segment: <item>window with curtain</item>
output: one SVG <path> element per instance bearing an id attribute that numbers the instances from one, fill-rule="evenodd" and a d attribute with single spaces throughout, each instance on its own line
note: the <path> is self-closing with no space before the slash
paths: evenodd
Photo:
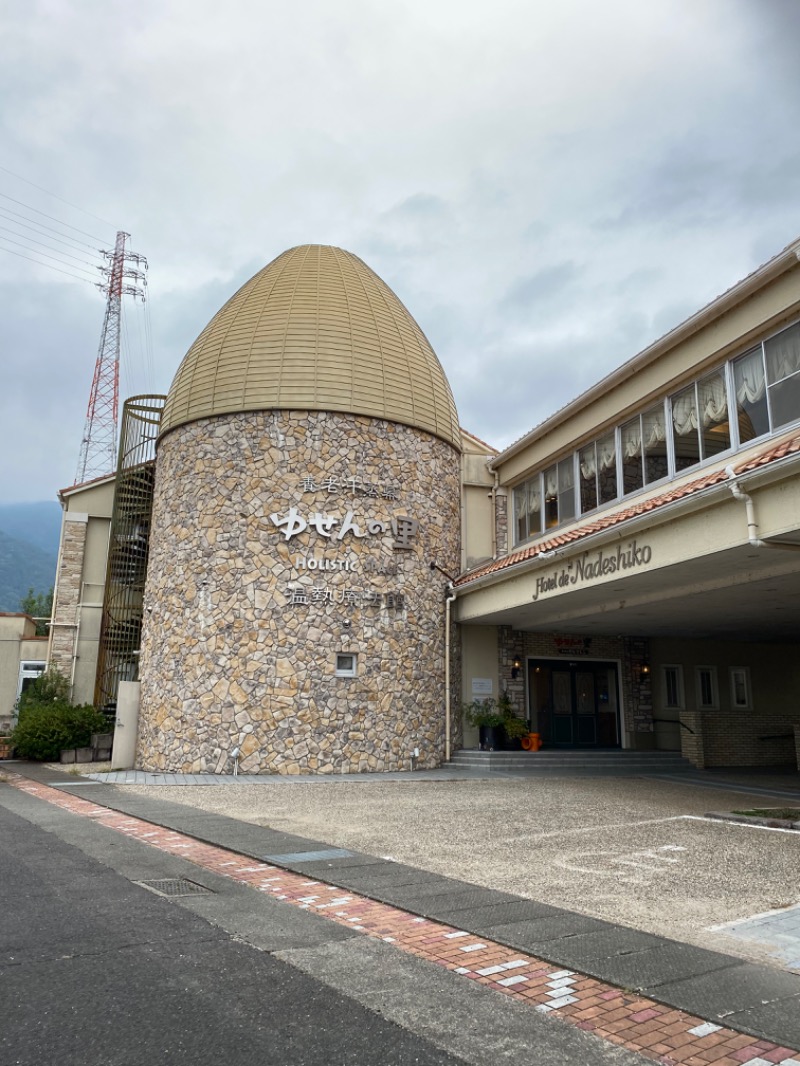
<path id="1" fill-rule="evenodd" d="M 663 401 L 642 414 L 642 434 L 645 485 L 669 476 L 669 472 L 664 405 Z"/>
<path id="2" fill-rule="evenodd" d="M 528 496 L 528 536 L 535 536 L 542 532 L 541 494 L 540 478 L 538 474 L 535 478 L 528 482 L 527 486 Z"/>
<path id="3" fill-rule="evenodd" d="M 676 472 L 689 468 L 699 462 L 729 449 L 731 445 L 726 384 L 724 369 L 720 368 L 671 397 L 673 443 Z"/>
<path id="4" fill-rule="evenodd" d="M 642 458 L 642 445 L 641 422 L 640 416 L 637 417 L 624 424 L 621 429 L 621 458 L 623 481 L 623 491 L 625 495 L 643 488 L 644 484 Z"/>
<path id="5" fill-rule="evenodd" d="M 740 445 L 770 432 L 769 418 L 766 394 L 766 380 L 763 353 L 760 347 L 747 353 L 733 362 L 734 389 L 737 407 L 738 434 Z"/>
<path id="6" fill-rule="evenodd" d="M 618 497 L 616 433 L 613 431 L 596 441 L 597 459 L 597 472 L 599 504 L 610 503 Z"/>
<path id="7" fill-rule="evenodd" d="M 585 513 L 597 507 L 599 503 L 599 497 L 597 481 L 597 446 L 594 442 L 579 452 L 580 505 L 581 513 Z"/>
<path id="8" fill-rule="evenodd" d="M 558 501 L 558 466 L 555 464 L 543 472 L 544 504 L 544 529 L 552 529 L 559 524 Z"/>
<path id="9" fill-rule="evenodd" d="M 672 397 L 672 430 L 676 473 L 699 463 L 701 457 L 698 427 L 699 423 L 697 404 L 696 388 L 694 383 Z"/>
<path id="10" fill-rule="evenodd" d="M 527 483 L 514 489 L 513 494 L 516 538 L 517 542 L 525 540 L 528 535 L 528 529 L 527 524 L 528 514 Z"/>
<path id="11" fill-rule="evenodd" d="M 574 463 L 573 455 L 558 463 L 558 519 L 559 525 L 575 517 L 575 496 Z"/>
<path id="12" fill-rule="evenodd" d="M 702 458 L 706 459 L 730 449 L 731 441 L 726 382 L 724 367 L 699 380 L 697 387 L 700 441 Z"/>
<path id="13" fill-rule="evenodd" d="M 585 513 L 603 504 L 611 502 L 618 497 L 617 476 L 616 433 L 613 431 L 582 449 L 578 454 L 579 486 L 579 501 L 581 513 Z"/>
<path id="14" fill-rule="evenodd" d="M 783 426 L 800 419 L 800 322 L 765 342 L 764 347 L 769 404 L 773 429 Z"/>

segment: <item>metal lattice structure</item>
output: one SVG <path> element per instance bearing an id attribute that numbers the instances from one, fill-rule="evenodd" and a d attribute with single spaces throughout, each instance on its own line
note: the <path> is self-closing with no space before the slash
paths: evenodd
<path id="1" fill-rule="evenodd" d="M 155 476 L 155 451 L 162 410 L 166 397 L 158 395 L 132 397 L 124 403 L 112 518 L 95 691 L 95 706 L 111 712 L 115 707 L 120 680 L 138 680 L 138 658 L 141 639 L 143 599 L 148 557 L 150 524 Z"/>
<path id="2" fill-rule="evenodd" d="M 111 264 L 103 269 L 106 281 L 98 286 L 107 296 L 105 315 L 91 389 L 76 475 L 75 484 L 80 484 L 97 477 L 105 476 L 113 472 L 117 453 L 117 440 L 121 319 L 121 302 L 124 294 L 145 300 L 147 262 L 143 256 L 125 250 L 125 243 L 130 235 L 121 231 L 117 233 L 114 251 L 103 251 L 103 255 Z"/>

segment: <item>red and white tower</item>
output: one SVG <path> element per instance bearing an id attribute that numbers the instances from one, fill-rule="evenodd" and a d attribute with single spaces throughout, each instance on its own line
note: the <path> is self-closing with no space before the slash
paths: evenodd
<path id="1" fill-rule="evenodd" d="M 107 296 L 105 316 L 90 395 L 75 482 L 76 485 L 111 473 L 116 469 L 117 453 L 119 381 L 122 297 L 126 295 L 145 300 L 147 260 L 142 256 L 124 249 L 130 235 L 121 231 L 117 233 L 114 251 L 103 251 L 103 255 L 109 263 L 102 271 L 106 280 L 98 286 Z"/>

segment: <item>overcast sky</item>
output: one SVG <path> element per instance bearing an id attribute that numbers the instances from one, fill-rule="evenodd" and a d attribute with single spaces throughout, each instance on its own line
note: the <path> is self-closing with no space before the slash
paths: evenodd
<path id="1" fill-rule="evenodd" d="M 4 6 L 0 16 L 0 413 L 3 432 L 0 502 L 47 499 L 74 480 L 105 302 L 89 283 L 20 258 L 44 253 L 51 268 L 92 272 L 99 248 L 112 248 L 115 230 L 124 228 L 150 264 L 149 306 L 153 347 L 146 346 L 145 311 L 127 303 L 121 393 L 165 392 L 185 351 L 212 315 L 246 279 L 288 247 L 307 242 L 336 244 L 360 255 L 402 299 L 432 342 L 451 383 L 463 426 L 499 447 L 509 443 L 800 235 L 800 4 L 795 0 L 398 0 L 299 0 L 292 4 L 271 0 L 30 0 Z"/>

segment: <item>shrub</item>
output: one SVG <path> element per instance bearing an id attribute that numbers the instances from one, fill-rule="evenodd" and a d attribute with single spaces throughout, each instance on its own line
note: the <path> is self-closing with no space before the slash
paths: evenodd
<path id="1" fill-rule="evenodd" d="M 21 708 L 19 721 L 12 735 L 12 741 L 18 757 L 42 761 L 58 759 L 62 749 L 89 746 L 92 733 L 105 732 L 107 725 L 105 717 L 90 706 L 72 706 L 67 703 L 57 700 L 49 703 L 29 703 Z"/>
<path id="2" fill-rule="evenodd" d="M 19 697 L 18 706 L 20 712 L 29 707 L 34 705 L 58 703 L 64 705 L 69 705 L 70 687 L 70 682 L 65 676 L 54 670 L 47 670 L 26 687 Z"/>

